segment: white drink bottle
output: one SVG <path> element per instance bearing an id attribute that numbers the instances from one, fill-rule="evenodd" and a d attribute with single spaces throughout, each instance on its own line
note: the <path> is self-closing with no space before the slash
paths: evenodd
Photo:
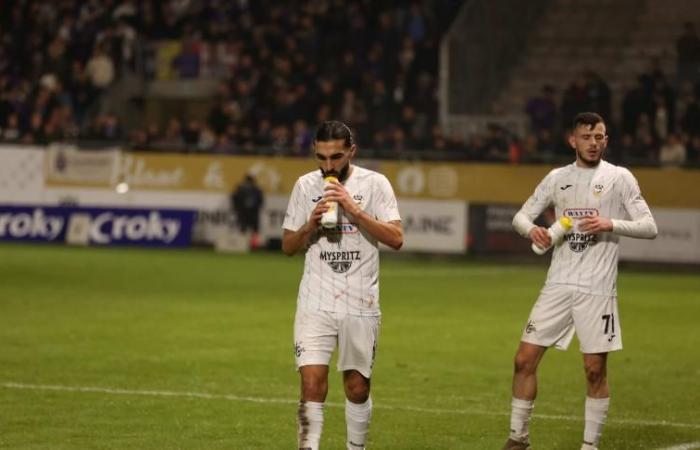
<path id="1" fill-rule="evenodd" d="M 539 255 L 543 255 L 545 253 L 553 246 L 559 244 L 562 240 L 565 233 L 572 228 L 573 224 L 571 219 L 568 217 L 562 217 L 558 220 L 547 229 L 548 234 L 550 235 L 551 241 L 550 245 L 546 248 L 542 248 L 533 243 L 531 247 L 534 252 Z"/>
<path id="2" fill-rule="evenodd" d="M 337 225 L 338 221 L 338 206 L 337 202 L 330 201 L 325 203 L 329 206 L 329 209 L 322 215 L 321 219 L 321 223 L 322 227 L 327 228 L 333 228 Z M 324 188 L 333 182 L 338 182 L 337 178 L 332 176 L 324 177 Z"/>

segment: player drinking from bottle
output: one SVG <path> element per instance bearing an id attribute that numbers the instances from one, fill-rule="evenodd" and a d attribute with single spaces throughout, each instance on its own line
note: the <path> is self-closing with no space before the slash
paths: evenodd
<path id="1" fill-rule="evenodd" d="M 301 376 L 301 398 L 298 410 L 298 445 L 300 449 L 318 449 L 323 425 L 323 404 L 327 396 L 329 363 L 335 347 L 339 349 L 338 370 L 342 371 L 346 398 L 347 449 L 364 449 L 372 410 L 370 383 L 380 322 L 378 279 L 379 259 L 378 242 L 398 250 L 403 244 L 403 233 L 395 196 L 387 178 L 381 174 L 350 164 L 357 150 L 351 131 L 345 124 L 335 121 L 321 123 L 316 133 L 313 150 L 319 169 L 301 176 L 295 183 L 283 224 L 283 251 L 290 256 L 303 248 L 305 252 L 304 270 L 299 289 L 294 329 L 296 364 Z M 321 217 L 332 201 L 340 207 L 337 224 L 329 229 L 320 227 Z M 335 177 L 338 181 L 324 182 L 326 177 Z"/>

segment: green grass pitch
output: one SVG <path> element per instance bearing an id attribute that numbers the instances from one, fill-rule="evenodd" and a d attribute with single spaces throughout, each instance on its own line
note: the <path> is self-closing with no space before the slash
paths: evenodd
<path id="1" fill-rule="evenodd" d="M 303 259 L 274 254 L 224 255 L 202 250 L 181 251 L 79 248 L 0 244 L 0 448 L 19 449 L 289 449 L 295 447 L 295 413 L 299 381 L 293 365 L 292 322 Z M 499 449 L 508 432 L 512 359 L 521 331 L 545 275 L 546 266 L 384 257 L 381 272 L 383 320 L 373 384 L 374 412 L 369 441 L 370 449 Z M 700 331 L 700 275 L 621 270 L 619 295 L 625 350 L 612 354 L 608 368 L 613 400 L 600 449 L 653 449 L 700 441 Z M 549 351 L 541 365 L 539 393 L 530 435 L 536 449 L 579 449 L 582 435 L 585 388 L 577 341 L 567 352 Z M 342 449 L 345 435 L 341 379 L 333 366 L 321 448 Z"/>

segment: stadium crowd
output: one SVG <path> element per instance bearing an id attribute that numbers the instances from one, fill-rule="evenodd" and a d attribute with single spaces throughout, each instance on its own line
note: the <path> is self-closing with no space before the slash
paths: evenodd
<path id="1" fill-rule="evenodd" d="M 437 123 L 438 42 L 463 0 L 429 0 L 412 2 L 351 0 L 301 0 L 293 2 L 201 0 L 139 1 L 133 0 L 44 2 L 29 0 L 5 0 L 0 11 L 0 141 L 41 144 L 64 139 L 117 140 L 141 149 L 166 149 L 249 154 L 264 149 L 276 153 L 307 155 L 315 124 L 332 117 L 353 124 L 361 145 L 384 157 L 401 157 L 407 151 L 437 152 L 455 159 L 509 161 L 550 161 L 558 155 L 570 155 L 562 133 L 575 111 L 594 110 L 609 118 L 613 100 L 606 82 L 592 71 L 579 76 L 559 98 L 549 85 L 527 102 L 525 110 L 531 119 L 531 133 L 517 137 L 496 125 L 466 141 L 459 133 L 445 137 Z M 624 96 L 622 122 L 613 130 L 612 159 L 626 163 L 697 164 L 700 152 L 700 86 L 692 75 L 681 83 L 671 82 L 656 65 L 639 77 L 639 85 Z M 172 69 L 180 79 L 205 78 L 220 80 L 216 100 L 205 119 L 173 117 L 163 126 L 155 122 L 138 129 L 125 129 L 114 113 L 99 108 L 99 98 L 124 72 L 134 71 L 142 61 L 144 76 L 153 76 L 154 55 L 148 56 L 144 43 L 178 41 L 180 51 L 172 60 Z M 679 57 L 697 58 L 700 41 L 691 26 L 679 42 Z"/>
<path id="2" fill-rule="evenodd" d="M 638 76 L 633 87 L 626 92 L 621 102 L 621 121 L 613 126 L 610 134 L 612 139 L 608 159 L 628 165 L 656 164 L 666 166 L 698 165 L 700 159 L 700 82 L 687 80 L 672 84 L 660 67 L 657 60 L 653 60 L 648 70 Z M 564 139 L 558 139 L 577 111 L 598 111 L 605 117 L 611 117 L 612 98 L 610 89 L 605 81 L 593 71 L 587 71 L 573 80 L 558 99 L 553 86 L 543 85 L 541 92 L 528 100 L 524 108 L 530 120 L 530 131 L 523 140 L 521 150 L 522 158 L 532 160 L 545 159 L 558 153 L 566 154 L 570 151 Z"/>

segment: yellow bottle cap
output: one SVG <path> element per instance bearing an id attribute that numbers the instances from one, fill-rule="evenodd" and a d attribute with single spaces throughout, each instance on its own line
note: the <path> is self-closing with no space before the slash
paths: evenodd
<path id="1" fill-rule="evenodd" d="M 559 219 L 559 220 L 564 229 L 568 230 L 568 229 L 572 228 L 573 224 L 571 219 L 568 217 L 564 216 Z"/>
<path id="2" fill-rule="evenodd" d="M 338 179 L 334 176 L 328 176 L 324 178 L 324 181 L 329 182 L 338 182 Z"/>

